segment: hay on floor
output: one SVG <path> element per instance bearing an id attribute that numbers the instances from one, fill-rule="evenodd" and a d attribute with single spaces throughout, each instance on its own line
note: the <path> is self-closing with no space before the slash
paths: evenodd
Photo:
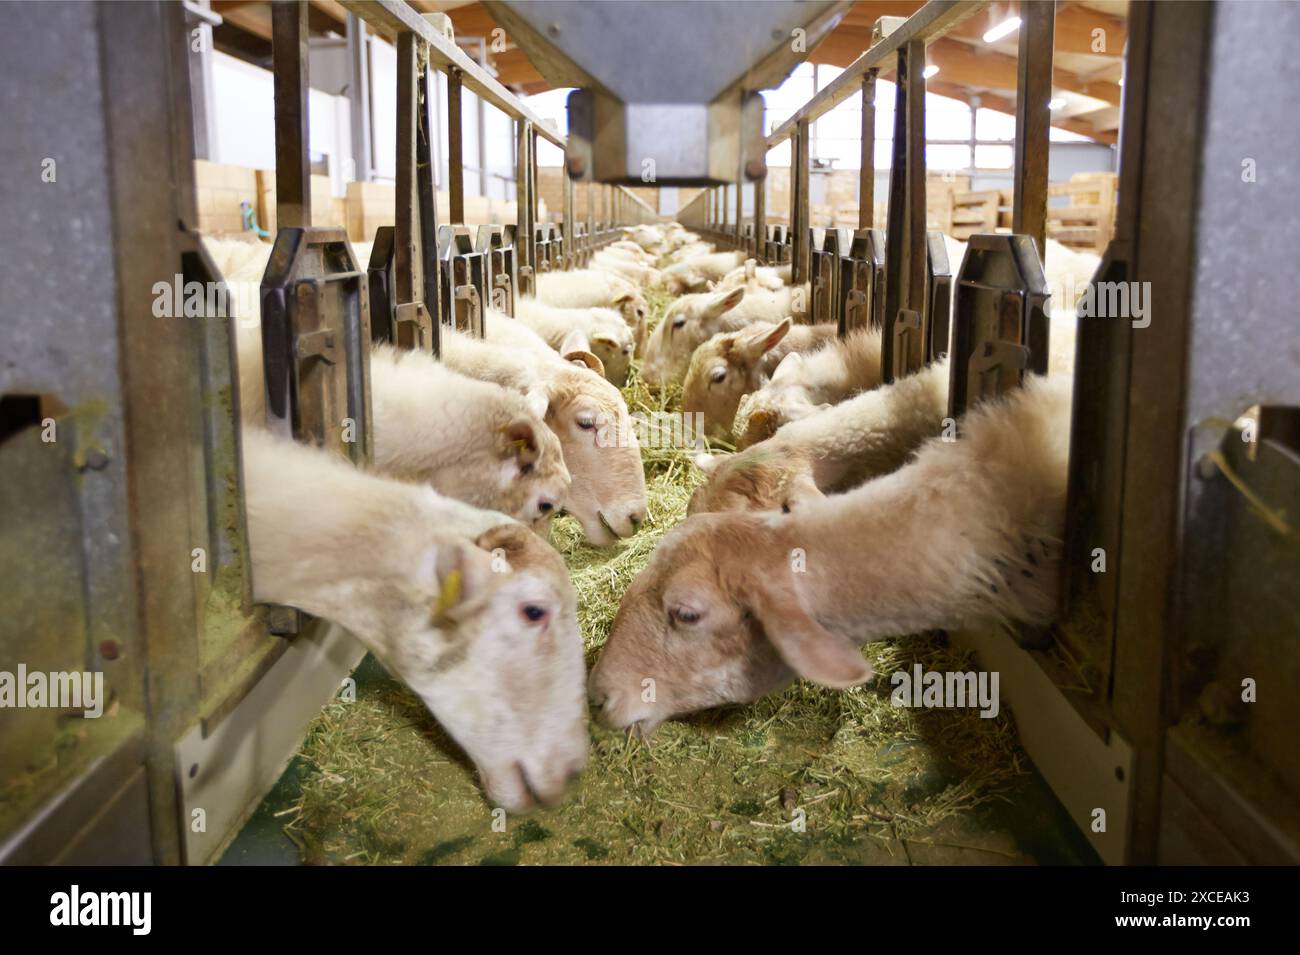
<path id="1" fill-rule="evenodd" d="M 476 784 L 472 770 L 411 692 L 384 675 L 358 681 L 357 701 L 332 703 L 314 722 L 302 753 L 301 792 L 284 814 L 285 829 L 308 861 L 326 863 L 788 863 L 904 861 L 908 846 L 950 845 L 955 838 L 982 864 L 1022 859 L 1004 834 L 983 839 L 978 819 L 1022 770 L 1025 761 L 1008 714 L 983 720 L 975 710 L 913 710 L 891 706 L 888 675 L 921 662 L 926 670 L 971 670 L 974 665 L 938 634 L 878 643 L 864 650 L 879 675 L 873 684 L 838 692 L 801 682 L 754 705 L 666 723 L 649 743 L 595 726 L 588 769 L 563 805 L 500 824 Z M 572 518 L 558 521 L 551 538 L 572 570 L 589 664 L 605 641 L 621 596 L 664 532 L 680 520 L 699 477 L 685 450 L 645 450 L 651 519 L 637 536 L 611 549 L 589 548 Z M 677 395 L 652 396 L 634 375 L 625 393 L 633 412 L 673 409 Z M 662 315 L 667 297 L 653 299 L 654 319 Z M 799 810 L 804 813 L 806 832 L 791 825 Z"/>

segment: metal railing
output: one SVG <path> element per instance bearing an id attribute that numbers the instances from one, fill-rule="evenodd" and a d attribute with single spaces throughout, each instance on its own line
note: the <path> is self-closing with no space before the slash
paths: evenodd
<path id="1" fill-rule="evenodd" d="M 909 18 L 883 17 L 874 25 L 872 45 L 761 142 L 764 156 L 742 159 L 745 174 L 737 184 L 707 188 L 680 212 L 678 219 L 723 247 L 749 250 L 759 261 L 790 263 L 793 283 L 813 283 L 813 299 L 823 294 L 835 300 L 832 308 L 811 307 L 810 316 L 838 315 L 841 334 L 877 315 L 884 326 L 885 381 L 910 370 L 942 351 L 927 346 L 926 291 L 937 282 L 929 263 L 926 228 L 925 47 L 988 5 L 987 0 L 932 0 Z M 1045 244 L 1054 2 L 1025 3 L 1019 43 L 1014 179 L 1014 233 L 1032 238 L 1041 259 Z M 812 229 L 809 185 L 811 124 L 855 94 L 862 98 L 861 156 L 857 230 L 829 236 L 832 229 Z M 885 234 L 871 235 L 875 194 L 875 95 L 878 73 L 891 68 L 896 72 L 895 126 Z M 765 205 L 766 152 L 787 141 L 791 143 L 790 226 L 767 226 Z M 853 249 L 880 245 L 884 262 L 883 309 L 853 297 L 851 288 L 838 286 L 837 276 L 852 273 Z M 829 254 L 846 261 L 841 268 L 814 268 L 814 260 Z M 752 215 L 744 216 L 745 191 L 752 195 Z M 907 355 L 894 355 L 894 348 L 906 348 Z"/>

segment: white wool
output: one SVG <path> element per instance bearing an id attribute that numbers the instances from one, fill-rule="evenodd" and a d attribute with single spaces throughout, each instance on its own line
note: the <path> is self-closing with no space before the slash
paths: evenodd
<path id="1" fill-rule="evenodd" d="M 631 282 L 607 271 L 592 269 L 584 269 L 565 272 L 544 272 L 537 275 L 537 298 L 548 304 L 564 307 L 613 307 L 622 295 L 635 293 L 635 288 Z"/>

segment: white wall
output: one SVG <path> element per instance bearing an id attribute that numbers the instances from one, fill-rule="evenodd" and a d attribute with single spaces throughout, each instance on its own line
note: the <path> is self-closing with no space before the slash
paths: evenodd
<path id="1" fill-rule="evenodd" d="M 274 105 L 273 77 L 270 72 L 219 52 L 213 52 L 213 92 L 215 141 L 211 145 L 213 162 L 267 169 L 275 168 Z M 352 167 L 348 100 L 313 89 L 309 93 L 309 148 L 313 153 L 328 156 L 334 195 L 344 195 L 346 175 Z"/>

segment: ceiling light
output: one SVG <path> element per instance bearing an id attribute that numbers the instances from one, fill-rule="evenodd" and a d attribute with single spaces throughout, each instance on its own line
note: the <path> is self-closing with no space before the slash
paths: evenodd
<path id="1" fill-rule="evenodd" d="M 985 43 L 994 43 L 1016 31 L 1021 24 L 1021 18 L 1017 17 L 1011 17 L 992 28 L 983 35 L 983 39 Z"/>
<path id="2" fill-rule="evenodd" d="M 1049 110 L 1055 111 L 1061 109 L 1067 105 L 1067 100 L 1062 97 L 1054 97 L 1049 102 Z"/>
<path id="3" fill-rule="evenodd" d="M 941 72 L 939 66 L 931 64 L 924 68 L 922 75 L 926 80 Z"/>

